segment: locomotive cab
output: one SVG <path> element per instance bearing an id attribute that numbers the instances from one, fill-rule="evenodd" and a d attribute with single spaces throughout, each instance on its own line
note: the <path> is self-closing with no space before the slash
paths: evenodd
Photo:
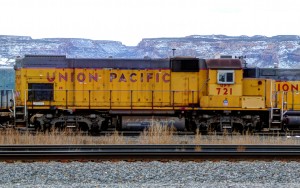
<path id="1" fill-rule="evenodd" d="M 242 61 L 239 59 L 211 59 L 206 61 L 208 71 L 207 78 L 207 93 L 200 97 L 200 111 L 198 116 L 194 122 L 194 126 L 199 128 L 203 131 L 215 131 L 219 132 L 230 131 L 228 132 L 235 131 L 241 132 L 247 130 L 261 129 L 269 126 L 269 109 L 272 104 L 272 94 L 275 89 L 274 81 L 266 79 L 262 79 L 250 78 L 244 79 L 243 76 Z"/>
<path id="2" fill-rule="evenodd" d="M 240 101 L 238 96 L 242 96 L 242 67 L 240 59 L 211 59 L 206 61 L 208 72 L 207 95 L 202 97 L 201 96 L 200 106 L 203 108 L 232 108 L 239 107 Z"/>

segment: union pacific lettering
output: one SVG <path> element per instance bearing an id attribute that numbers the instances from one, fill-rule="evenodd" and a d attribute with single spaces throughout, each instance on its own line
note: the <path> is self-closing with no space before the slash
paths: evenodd
<path id="1" fill-rule="evenodd" d="M 276 85 L 277 85 L 276 87 L 277 91 L 299 91 L 298 83 L 281 82 L 277 82 Z"/>
<path id="2" fill-rule="evenodd" d="M 152 82 L 150 81 L 159 82 L 163 82 L 167 83 L 170 82 L 170 74 L 168 73 L 132 73 L 128 74 L 120 73 L 118 74 L 113 72 L 109 74 L 109 81 L 112 82 L 131 82 L 133 83 L 138 81 L 143 82 Z M 98 82 L 101 77 L 98 73 L 86 73 L 80 72 L 75 74 L 74 72 L 70 73 L 65 72 L 63 73 L 58 73 L 56 76 L 55 72 L 51 73 L 47 71 L 47 78 L 48 82 L 55 82 L 57 78 L 59 83 L 60 82 L 69 82 L 67 81 L 74 82 L 74 81 L 81 82 Z"/>
<path id="3" fill-rule="evenodd" d="M 121 82 L 137 82 L 139 79 L 141 83 L 142 82 L 149 82 L 152 80 L 156 81 L 154 82 L 158 82 L 162 81 L 166 83 L 169 82 L 170 82 L 170 74 L 168 73 L 155 73 L 157 74 L 151 73 L 140 73 L 139 75 L 136 73 L 132 73 L 128 76 L 126 77 L 123 73 L 120 75 L 119 75 L 115 73 L 110 73 L 110 82 L 116 81 Z"/>
<path id="4" fill-rule="evenodd" d="M 78 73 L 76 76 L 74 73 L 71 73 L 70 75 L 66 72 L 64 73 L 58 73 L 58 81 L 61 82 L 66 82 L 71 81 L 69 82 L 74 82 L 75 80 L 79 82 L 83 82 L 87 81 L 91 82 L 93 81 L 98 82 L 98 80 L 99 78 L 97 73 L 92 74 L 90 73 L 86 74 L 82 73 Z M 52 76 L 48 71 L 47 73 L 47 80 L 50 82 L 54 82 L 56 80 L 56 76 L 55 73 L 52 73 Z"/>

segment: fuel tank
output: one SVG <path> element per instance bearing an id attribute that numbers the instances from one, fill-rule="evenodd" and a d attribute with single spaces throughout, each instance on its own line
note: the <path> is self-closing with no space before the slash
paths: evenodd
<path id="1" fill-rule="evenodd" d="M 122 129 L 125 130 L 142 130 L 150 126 L 155 125 L 167 126 L 176 128 L 177 131 L 183 131 L 185 128 L 185 119 L 183 118 L 174 117 L 164 116 L 123 116 L 122 119 Z"/>
<path id="2" fill-rule="evenodd" d="M 296 129 L 300 128 L 300 116 L 288 116 L 286 117 L 285 118 L 285 123 L 287 127 L 287 128 L 292 129 Z"/>

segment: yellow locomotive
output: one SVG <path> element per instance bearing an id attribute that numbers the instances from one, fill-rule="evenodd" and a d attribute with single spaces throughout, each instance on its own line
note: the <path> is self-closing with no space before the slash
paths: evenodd
<path id="1" fill-rule="evenodd" d="M 149 126 L 155 121 L 163 125 L 173 125 L 179 130 L 194 130 L 199 129 L 204 132 L 211 131 L 222 131 L 266 130 L 264 131 L 282 130 L 286 123 L 284 120 L 286 111 L 293 106 L 294 111 L 299 107 L 294 105 L 300 103 L 299 99 L 294 97 L 293 104 L 286 103 L 287 99 L 291 97 L 287 92 L 278 91 L 275 80 L 266 78 L 244 78 L 243 59 L 202 59 L 191 57 L 177 57 L 162 59 L 89 59 L 69 58 L 60 56 L 26 55 L 25 57 L 17 59 L 15 66 L 15 122 L 16 126 L 29 126 L 43 130 L 54 128 L 62 129 L 71 128 L 85 131 L 96 132 L 112 127 L 118 129 L 142 129 Z"/>

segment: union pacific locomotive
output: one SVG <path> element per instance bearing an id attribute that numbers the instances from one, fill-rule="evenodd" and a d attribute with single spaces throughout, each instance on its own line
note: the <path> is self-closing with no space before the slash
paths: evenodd
<path id="1" fill-rule="evenodd" d="M 298 91 L 299 80 L 295 75 L 291 80 L 287 76 L 284 80 L 281 74 L 285 70 L 273 69 L 245 68 L 245 60 L 241 58 L 202 59 L 191 57 L 176 57 L 164 59 L 115 59 L 111 58 L 103 59 L 89 59 L 69 58 L 61 56 L 25 55 L 25 57 L 16 59 L 15 70 L 15 88 L 11 95 L 6 95 L 1 91 L 2 98 L 6 97 L 5 101 L 6 107 L 2 106 L 2 111 L 9 108 L 15 127 L 32 127 L 38 130 L 57 129 L 72 129 L 93 132 L 97 132 L 111 128 L 119 130 L 144 129 L 154 123 L 169 126 L 174 126 L 179 130 L 195 131 L 197 129 L 204 133 L 214 131 L 221 132 L 225 130 L 242 132 L 247 130 L 254 131 L 281 131 L 300 128 L 300 95 Z"/>

